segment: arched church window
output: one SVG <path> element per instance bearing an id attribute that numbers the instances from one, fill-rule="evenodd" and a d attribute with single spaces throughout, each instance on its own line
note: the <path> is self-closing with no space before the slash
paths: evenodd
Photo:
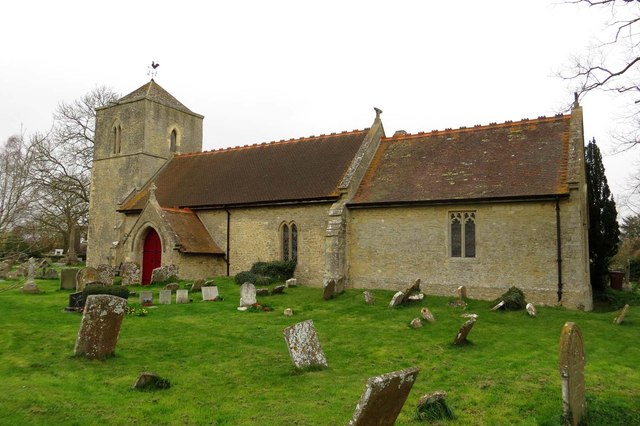
<path id="1" fill-rule="evenodd" d="M 177 148 L 177 131 L 174 129 L 173 129 L 170 136 L 170 152 L 176 152 Z"/>
<path id="2" fill-rule="evenodd" d="M 297 245 L 297 227 L 294 223 L 291 226 L 291 258 L 290 260 L 296 261 L 297 259 L 297 253 L 298 249 Z"/>
<path id="3" fill-rule="evenodd" d="M 298 229 L 295 223 L 286 224 L 286 223 L 282 225 L 281 231 L 282 255 L 282 259 L 286 261 L 289 260 L 297 261 L 298 249 Z"/>
<path id="4" fill-rule="evenodd" d="M 289 228 L 287 224 L 282 225 L 282 256 L 283 260 L 289 260 L 289 253 L 290 255 L 289 246 L 290 241 L 289 236 Z"/>
<path id="5" fill-rule="evenodd" d="M 119 124 L 115 124 L 113 128 L 113 154 L 117 154 L 121 152 L 121 127 Z"/>
<path id="6" fill-rule="evenodd" d="M 449 223 L 450 245 L 450 257 L 461 257 L 472 258 L 476 256 L 476 217 L 475 212 L 468 211 L 466 212 L 450 212 Z"/>

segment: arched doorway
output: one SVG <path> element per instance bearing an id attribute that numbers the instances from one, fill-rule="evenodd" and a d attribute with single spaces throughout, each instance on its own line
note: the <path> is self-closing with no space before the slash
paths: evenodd
<path id="1" fill-rule="evenodd" d="M 142 274 L 141 280 L 143 285 L 148 285 L 151 281 L 152 270 L 161 266 L 161 252 L 162 250 L 160 238 L 157 232 L 151 227 L 145 238 L 143 251 Z"/>

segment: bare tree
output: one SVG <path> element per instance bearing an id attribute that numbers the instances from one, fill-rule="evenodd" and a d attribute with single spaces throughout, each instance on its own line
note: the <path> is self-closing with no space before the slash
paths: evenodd
<path id="1" fill-rule="evenodd" d="M 33 152 L 22 135 L 15 135 L 8 138 L 0 147 L 0 232 L 4 233 L 20 223 L 32 202 L 32 184 L 29 178 L 29 172 L 33 162 Z"/>

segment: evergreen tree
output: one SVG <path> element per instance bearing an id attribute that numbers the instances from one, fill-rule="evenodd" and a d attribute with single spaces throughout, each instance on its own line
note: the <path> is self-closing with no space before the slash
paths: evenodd
<path id="1" fill-rule="evenodd" d="M 586 170 L 589 212 L 589 244 L 591 275 L 591 284 L 594 291 L 602 291 L 605 287 L 609 261 L 616 254 L 618 246 L 620 233 L 617 221 L 617 211 L 614 200 L 608 185 L 600 151 L 594 138 L 588 144 L 586 148 Z"/>

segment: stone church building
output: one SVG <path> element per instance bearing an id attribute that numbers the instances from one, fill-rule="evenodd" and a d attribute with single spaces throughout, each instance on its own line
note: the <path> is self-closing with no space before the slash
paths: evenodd
<path id="1" fill-rule="evenodd" d="M 526 120 L 414 134 L 399 132 L 386 136 L 378 109 L 371 128 L 202 152 L 203 115 L 195 114 L 152 80 L 116 102 L 97 110 L 94 162 L 91 185 L 87 264 L 139 262 L 144 283 L 149 282 L 151 270 L 163 264 L 177 264 L 182 278 L 230 275 L 249 269 L 254 262 L 287 259 L 297 260 L 296 277 L 303 284 L 320 287 L 334 278 L 340 288 L 401 289 L 418 277 L 426 294 L 454 295 L 457 286 L 465 285 L 471 298 L 494 299 L 513 285 L 523 289 L 528 301 L 552 305 L 560 301 L 569 308 L 592 309 L 588 259 L 587 210 L 582 109 L 576 102 L 570 114 Z"/>

